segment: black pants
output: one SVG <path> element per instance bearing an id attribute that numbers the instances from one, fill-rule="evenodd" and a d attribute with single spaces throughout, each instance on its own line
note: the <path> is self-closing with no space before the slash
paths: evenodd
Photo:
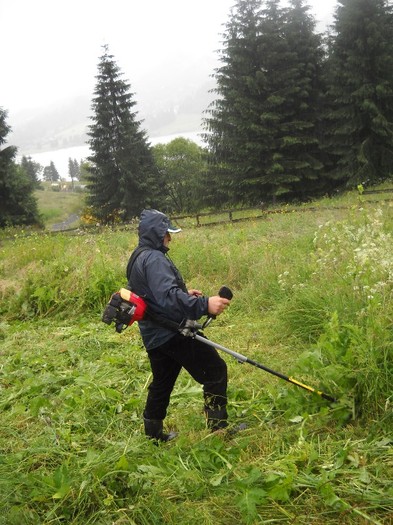
<path id="1" fill-rule="evenodd" d="M 214 409 L 225 409 L 227 402 L 227 367 L 225 362 L 214 348 L 192 338 L 177 334 L 161 346 L 148 351 L 153 377 L 152 382 L 149 386 L 147 400 L 144 413 L 145 418 L 150 419 L 163 420 L 166 416 L 171 394 L 178 376 L 183 366 L 197 382 L 203 385 L 205 408 Z"/>

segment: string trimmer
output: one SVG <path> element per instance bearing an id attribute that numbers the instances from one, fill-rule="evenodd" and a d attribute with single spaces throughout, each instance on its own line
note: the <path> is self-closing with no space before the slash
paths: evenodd
<path id="1" fill-rule="evenodd" d="M 106 324 L 115 323 L 116 331 L 121 332 L 135 321 L 148 318 L 160 325 L 164 326 L 182 334 L 193 338 L 228 354 L 235 358 L 239 363 L 247 363 L 265 371 L 277 377 L 317 395 L 331 402 L 338 402 L 335 398 L 327 394 L 301 382 L 292 377 L 283 374 L 265 366 L 237 352 L 227 348 L 202 336 L 200 331 L 207 327 L 215 316 L 209 315 L 206 321 L 202 325 L 193 320 L 187 320 L 180 324 L 155 315 L 148 309 L 146 304 L 143 299 L 127 289 L 122 288 L 120 291 L 113 294 L 104 312 L 102 319 Z M 219 290 L 219 295 L 224 298 L 231 300 L 233 296 L 232 290 L 224 286 Z"/>

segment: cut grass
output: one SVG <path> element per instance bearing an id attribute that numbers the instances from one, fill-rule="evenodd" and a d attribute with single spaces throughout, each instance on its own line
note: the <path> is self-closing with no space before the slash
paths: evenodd
<path id="1" fill-rule="evenodd" d="M 231 437 L 207 432 L 204 424 L 201 388 L 182 371 L 173 393 L 166 425 L 180 432 L 178 440 L 157 447 L 143 436 L 142 415 L 150 377 L 149 363 L 135 325 L 120 335 L 100 321 L 102 309 L 112 292 L 125 284 L 124 269 L 130 252 L 136 242 L 135 232 L 105 230 L 99 234 L 30 236 L 2 244 L 0 252 L 1 345 L 0 398 L 2 425 L 0 436 L 0 525 L 64 524 L 79 525 L 145 524 L 254 525 L 261 523 L 308 525 L 389 525 L 393 517 L 392 401 L 391 397 L 392 351 L 391 336 L 392 302 L 391 262 L 386 251 L 393 222 L 391 206 L 383 205 L 377 222 L 373 205 L 362 205 L 363 210 L 337 210 L 340 200 L 334 200 L 332 208 L 310 213 L 276 214 L 268 221 L 258 221 L 185 231 L 172 242 L 171 255 L 191 287 L 197 287 L 212 295 L 223 283 L 235 291 L 231 307 L 205 331 L 212 340 L 341 399 L 334 405 L 253 367 L 224 356 L 229 368 L 229 411 L 231 423 L 247 421 L 248 429 Z M 363 251 L 371 238 L 376 246 L 353 265 L 360 232 Z M 342 279 L 343 268 L 356 269 L 351 278 Z M 372 301 L 363 292 L 366 286 L 375 289 Z M 340 256 L 332 248 L 345 247 Z"/>

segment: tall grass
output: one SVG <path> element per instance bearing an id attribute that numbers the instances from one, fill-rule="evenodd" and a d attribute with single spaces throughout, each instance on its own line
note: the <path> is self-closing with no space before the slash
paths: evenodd
<path id="1" fill-rule="evenodd" d="M 34 236 L 3 243 L 0 249 L 0 358 L 0 405 L 2 420 L 0 435 L 0 525 L 86 524 L 237 524 L 282 523 L 302 525 L 359 524 L 390 524 L 393 518 L 392 401 L 392 253 L 393 209 L 388 203 L 354 206 L 351 210 L 339 209 L 340 199 L 332 202 L 333 208 L 311 213 L 276 214 L 265 219 L 211 228 L 187 229 L 173 238 L 170 254 L 191 286 L 213 295 L 223 283 L 235 291 L 231 307 L 210 326 L 205 335 L 220 343 L 339 398 L 335 405 L 248 365 L 241 365 L 228 357 L 230 410 L 231 421 L 247 421 L 249 429 L 234 435 L 210 434 L 203 425 L 201 388 L 182 372 L 174 391 L 166 424 L 181 433 L 176 441 L 158 447 L 144 438 L 141 418 L 150 377 L 148 361 L 135 326 L 120 334 L 100 322 L 101 311 L 112 292 L 125 284 L 125 265 L 137 240 L 134 232 L 108 230 L 99 234 Z"/>
<path id="2" fill-rule="evenodd" d="M 76 214 L 80 215 L 82 210 L 85 206 L 85 193 L 68 192 L 62 191 L 60 192 L 52 191 L 48 184 L 44 183 L 44 190 L 37 190 L 34 195 L 37 200 L 37 204 L 41 215 L 47 229 L 50 230 L 53 224 L 63 222 L 72 214 Z"/>

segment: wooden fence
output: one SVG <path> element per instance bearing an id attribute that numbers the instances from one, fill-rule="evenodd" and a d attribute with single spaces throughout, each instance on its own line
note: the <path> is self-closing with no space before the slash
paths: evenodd
<path id="1" fill-rule="evenodd" d="M 270 209 L 263 205 L 259 207 L 219 210 L 215 212 L 199 213 L 192 215 L 187 215 L 171 217 L 172 220 L 180 225 L 184 221 L 189 224 L 197 227 L 218 225 L 225 223 L 234 223 L 254 219 L 263 219 L 268 217 L 268 215 L 310 212 L 315 212 L 321 210 L 333 209 L 337 210 L 341 209 L 345 209 L 349 206 L 291 206 L 289 205 L 282 208 Z M 374 194 L 393 193 L 393 188 L 382 190 L 368 190 L 363 192 L 363 194 Z M 379 202 L 367 199 L 368 202 Z M 390 198 L 382 200 L 392 200 Z"/>
<path id="2" fill-rule="evenodd" d="M 321 210 L 337 210 L 349 208 L 346 206 L 292 206 L 288 205 L 281 208 L 274 209 L 268 208 L 263 204 L 258 207 L 219 210 L 214 212 L 198 213 L 191 215 L 171 216 L 171 220 L 176 223 L 181 227 L 202 227 L 220 225 L 227 223 L 235 223 L 243 221 L 265 219 L 271 215 L 278 214 L 313 212 Z M 85 226 L 77 228 L 66 228 L 53 231 L 38 232 L 44 234 L 50 234 L 67 233 L 72 235 L 78 233 L 82 230 L 94 232 L 99 232 L 106 227 L 94 226 Z M 113 225 L 112 228 L 118 230 L 127 229 L 132 231 L 137 229 L 137 225 L 135 221 L 131 223 L 124 223 L 117 225 Z M 381 190 L 367 190 L 363 191 L 362 195 L 393 193 L 393 188 Z M 388 200 L 392 200 L 391 198 L 383 199 L 376 201 L 366 198 L 367 202 L 379 202 Z M 18 237 L 28 236 L 32 233 L 26 233 L 22 235 Z M 14 238 L 4 238 L 0 240 L 11 240 Z"/>

